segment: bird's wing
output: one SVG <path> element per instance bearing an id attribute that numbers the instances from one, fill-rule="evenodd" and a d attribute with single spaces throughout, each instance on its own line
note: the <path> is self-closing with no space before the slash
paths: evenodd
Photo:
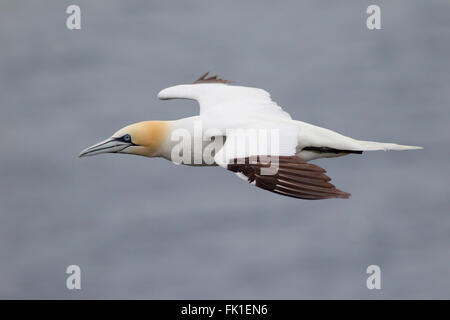
<path id="1" fill-rule="evenodd" d="M 278 134 L 273 134 L 267 139 L 259 137 L 259 142 L 251 141 L 252 132 L 242 129 L 232 130 L 227 136 L 225 144 L 215 156 L 216 163 L 242 177 L 260 188 L 283 195 L 303 199 L 349 198 L 351 194 L 338 190 L 328 181 L 332 180 L 325 174 L 325 170 L 313 164 L 309 164 L 295 156 L 296 133 L 293 128 L 285 127 L 279 129 Z M 277 140 L 280 142 L 277 147 Z M 262 146 L 264 143 L 269 146 Z M 254 148 L 255 144 L 258 149 Z"/>
<path id="2" fill-rule="evenodd" d="M 162 90 L 158 95 L 158 99 L 192 99 L 198 101 L 200 108 L 200 114 L 206 127 L 219 129 L 226 138 L 226 142 L 214 156 L 215 162 L 222 167 L 232 171 L 259 187 L 276 193 L 297 198 L 308 199 L 348 198 L 350 194 L 340 191 L 327 181 L 331 179 L 324 174 L 325 170 L 317 166 L 307 163 L 295 156 L 299 133 L 299 127 L 291 122 L 291 117 L 271 99 L 269 93 L 261 89 L 227 85 L 228 81 L 214 77 L 207 78 L 205 74 L 193 84 L 179 85 Z"/>
<path id="3" fill-rule="evenodd" d="M 219 116 L 224 116 L 239 115 L 240 117 L 251 114 L 260 117 L 269 117 L 272 119 L 291 119 L 290 115 L 286 112 L 272 100 L 269 93 L 262 89 L 248 87 L 228 85 L 229 81 L 214 77 L 206 78 L 206 73 L 192 84 L 186 84 L 173 86 L 162 90 L 158 93 L 158 98 L 163 100 L 172 99 L 189 99 L 198 101 L 200 108 L 200 115 L 213 114 Z"/>
<path id="4" fill-rule="evenodd" d="M 256 156 L 290 156 L 295 155 L 299 131 L 297 127 L 293 125 L 284 123 L 283 125 L 269 122 L 253 121 L 242 127 L 226 130 L 226 140 L 223 146 L 215 156 L 215 161 L 219 166 L 226 167 L 231 160 L 238 158 L 244 158 Z"/>
<path id="5" fill-rule="evenodd" d="M 272 174 L 262 174 L 262 169 L 268 167 L 274 163 L 268 164 L 266 160 L 262 161 L 258 158 L 248 158 L 234 159 L 228 166 L 228 170 L 232 171 L 245 176 L 250 183 L 254 183 L 257 187 L 279 194 L 291 197 L 303 199 L 314 200 L 333 198 L 349 198 L 350 194 L 339 190 L 328 181 L 332 180 L 325 174 L 326 171 L 318 166 L 307 163 L 295 156 L 285 157 L 287 156 L 281 156 L 277 159 L 278 163 L 278 169 L 276 173 Z"/>

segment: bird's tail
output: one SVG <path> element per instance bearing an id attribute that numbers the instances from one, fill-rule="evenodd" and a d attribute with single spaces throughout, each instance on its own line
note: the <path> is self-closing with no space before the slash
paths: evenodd
<path id="1" fill-rule="evenodd" d="M 391 150 L 412 150 L 423 149 L 422 147 L 416 146 L 401 145 L 393 143 L 385 143 L 369 141 L 358 140 L 345 136 L 334 131 L 299 121 L 294 121 L 300 129 L 300 143 L 307 147 L 323 147 L 337 150 L 358 151 L 373 151 L 382 150 L 386 151 Z"/>
<path id="2" fill-rule="evenodd" d="M 414 150 L 423 149 L 423 147 L 417 146 L 413 146 L 403 145 L 392 143 L 384 143 L 369 141 L 355 140 L 356 144 L 359 146 L 359 150 L 364 151 L 376 151 L 381 150 L 385 151 L 392 150 L 400 151 L 405 150 Z"/>

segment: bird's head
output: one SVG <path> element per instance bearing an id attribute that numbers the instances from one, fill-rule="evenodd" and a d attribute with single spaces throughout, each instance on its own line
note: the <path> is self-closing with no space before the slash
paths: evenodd
<path id="1" fill-rule="evenodd" d="M 168 134 L 168 122 L 164 121 L 146 121 L 129 125 L 119 130 L 109 138 L 103 141 L 83 150 L 78 156 L 81 157 L 91 156 L 104 153 L 119 153 L 132 154 L 150 157 L 158 156 L 165 141 Z"/>

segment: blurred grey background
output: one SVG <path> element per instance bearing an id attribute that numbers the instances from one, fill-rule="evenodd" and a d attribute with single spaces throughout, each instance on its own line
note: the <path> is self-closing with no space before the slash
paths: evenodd
<path id="1" fill-rule="evenodd" d="M 364 298 L 450 298 L 450 219 L 449 215 L 450 99 L 450 2 L 446 1 L 215 1 L 4 1 L 0 1 L 0 298 L 254 298 Z M 156 92 L 170 85 L 191 82 L 207 70 L 242 84 L 264 88 L 296 119 L 326 127 L 356 138 L 425 146 L 423 151 L 369 153 L 319 161 L 339 188 L 352 193 L 351 200 L 304 201 L 279 196 L 254 188 L 222 169 L 177 166 L 165 160 L 119 155 L 106 155 L 78 160 L 80 150 L 105 138 L 123 126 L 140 120 L 174 119 L 197 114 L 198 108 L 193 101 L 158 101 Z M 70 263 L 82 267 L 82 290 L 67 291 L 65 270 Z M 381 6 L 382 31 L 369 31 L 366 27 L 366 8 L 370 3 Z M 66 27 L 66 7 L 73 3 L 81 6 L 82 30 L 69 31 Z M 372 264 L 382 267 L 382 290 L 366 289 L 366 267 Z"/>

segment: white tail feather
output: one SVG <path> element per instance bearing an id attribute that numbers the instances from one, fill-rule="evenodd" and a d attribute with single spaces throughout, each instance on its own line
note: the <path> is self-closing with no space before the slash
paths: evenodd
<path id="1" fill-rule="evenodd" d="M 345 136 L 331 130 L 316 126 L 300 121 L 294 121 L 300 129 L 299 145 L 303 147 L 326 147 L 340 150 L 363 151 L 373 151 L 382 150 L 386 151 L 391 150 L 412 150 L 423 149 L 422 147 L 414 146 L 401 145 L 393 143 L 384 143 L 358 140 Z"/>
<path id="2" fill-rule="evenodd" d="M 366 141 L 356 140 L 356 141 L 360 146 L 360 151 L 372 151 L 385 150 L 383 151 L 394 150 L 398 151 L 407 150 L 414 150 L 423 149 L 423 147 L 418 146 L 398 145 L 400 144 L 390 143 L 382 143 L 378 142 Z"/>

